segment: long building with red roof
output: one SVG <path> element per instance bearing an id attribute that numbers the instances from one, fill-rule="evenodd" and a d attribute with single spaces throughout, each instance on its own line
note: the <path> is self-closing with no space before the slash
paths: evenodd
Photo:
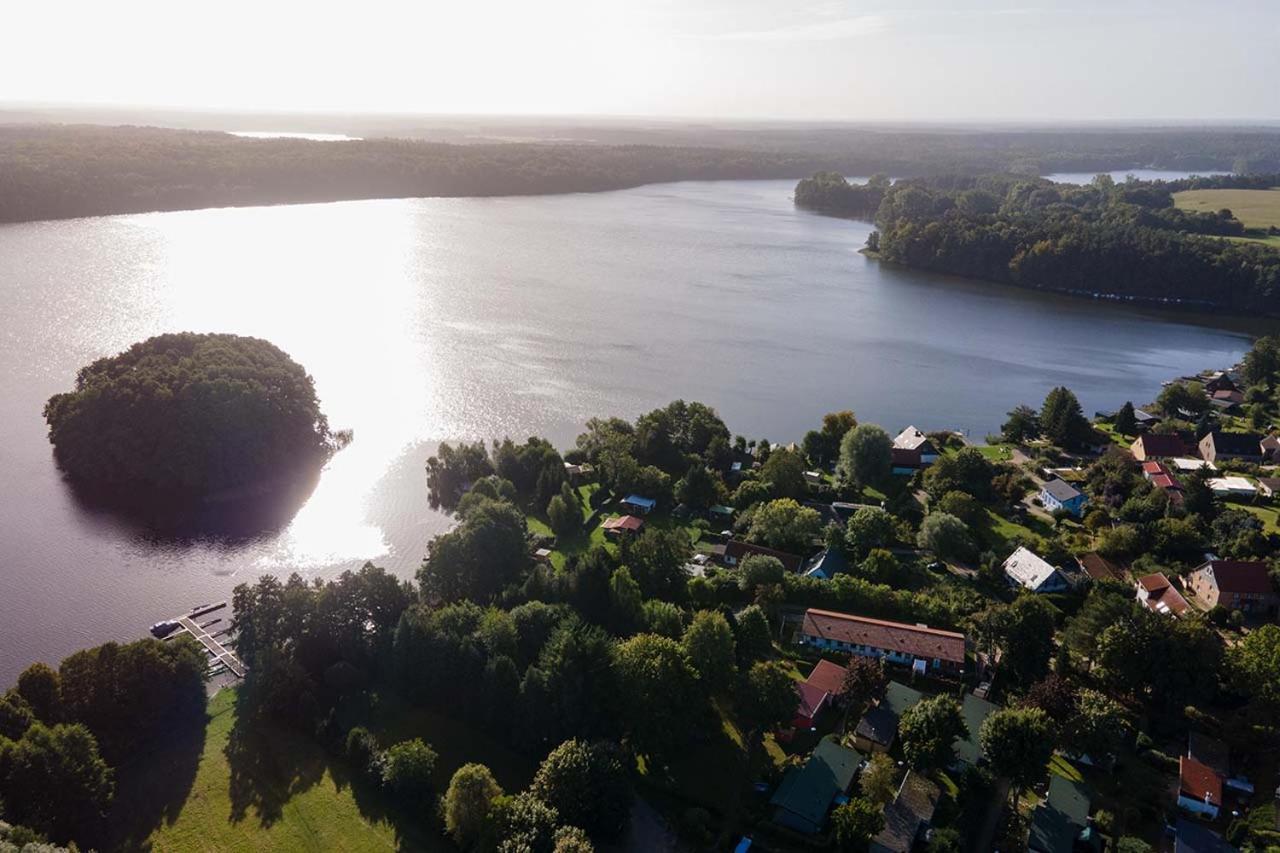
<path id="1" fill-rule="evenodd" d="M 966 639 L 964 634 L 916 625 L 869 618 L 837 612 L 811 608 L 806 611 L 797 639 L 799 643 L 819 649 L 882 658 L 894 663 L 953 674 L 962 674 L 965 660 Z"/>

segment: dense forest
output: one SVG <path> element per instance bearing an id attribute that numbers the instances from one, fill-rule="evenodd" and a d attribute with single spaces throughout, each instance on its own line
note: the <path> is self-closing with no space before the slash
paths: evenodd
<path id="1" fill-rule="evenodd" d="M 1259 128 L 1181 129 L 1030 129 L 883 127 L 840 125 L 777 125 L 719 126 L 648 123 L 525 125 L 514 121 L 460 125 L 427 121 L 390 124 L 356 120 L 339 128 L 351 134 L 401 136 L 335 143 L 293 139 L 250 139 L 219 132 L 128 126 L 6 124 L 0 115 L 0 222 L 209 207 L 397 197 L 521 195 L 611 190 L 660 181 L 798 177 L 824 170 L 846 175 L 1023 174 L 1134 168 L 1159 168 L 1250 173 L 1280 171 L 1280 131 Z"/>
<path id="2" fill-rule="evenodd" d="M 304 470 L 316 470 L 331 450 L 331 436 L 316 397 L 313 380 L 302 367 L 268 341 L 235 335 L 182 333 L 155 336 L 115 356 L 100 359 L 79 370 L 74 391 L 53 395 L 44 409 L 59 466 L 73 481 L 112 495 L 207 498 L 233 489 L 275 487 Z"/>
<path id="3" fill-rule="evenodd" d="M 798 185 L 796 201 L 821 212 L 867 218 L 864 201 L 874 194 L 883 194 L 867 246 L 884 260 L 935 271 L 1028 287 L 1112 299 L 1273 314 L 1280 285 L 1280 254 L 1266 246 L 1226 239 L 1245 235 L 1244 225 L 1229 211 L 1189 212 L 1174 207 L 1173 192 L 1218 187 L 1253 189 L 1280 185 L 1280 175 L 1202 177 L 1170 182 L 1130 180 L 1118 183 L 1103 174 L 1086 186 L 1059 184 L 1044 179 L 1005 174 L 975 177 L 952 175 L 899 180 L 888 188 L 857 188 L 820 173 Z"/>

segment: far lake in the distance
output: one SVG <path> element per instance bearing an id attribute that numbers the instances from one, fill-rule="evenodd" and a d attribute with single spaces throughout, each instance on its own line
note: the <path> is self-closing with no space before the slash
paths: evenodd
<path id="1" fill-rule="evenodd" d="M 846 408 L 893 431 L 907 426 L 963 429 L 979 442 L 1016 403 L 1036 404 L 1057 383 L 1075 388 L 1088 413 L 1154 397 L 1166 377 L 1236 363 L 1250 340 L 1235 324 L 1062 298 L 886 267 L 858 253 L 871 226 L 795 211 L 790 180 L 667 184 L 601 194 L 514 198 L 388 200 L 148 214 L 0 226 L 0 473 L 0 689 L 35 658 L 54 663 L 74 649 L 111 639 L 135 639 L 152 623 L 203 602 L 228 598 L 232 586 L 269 571 L 327 577 L 369 559 L 410 578 L 432 537 L 450 522 L 427 507 L 424 460 L 439 439 L 545 435 L 564 448 L 592 415 L 635 415 L 679 397 L 715 405 L 734 432 L 775 441 L 797 440 L 828 411 Z M 355 442 L 336 456 L 307 502 L 279 528 L 239 541 L 167 541 L 76 500 L 55 470 L 40 409 L 51 394 L 71 388 L 78 367 L 157 333 L 182 330 L 235 332 L 271 339 L 311 371 L 332 426 L 354 430 Z"/>

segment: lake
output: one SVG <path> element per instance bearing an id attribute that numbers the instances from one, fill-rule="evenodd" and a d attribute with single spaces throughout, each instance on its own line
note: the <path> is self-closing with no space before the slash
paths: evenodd
<path id="1" fill-rule="evenodd" d="M 513 198 L 386 200 L 124 216 L 0 226 L 0 469 L 5 487 L 0 509 L 0 686 L 35 658 L 53 662 L 87 644 L 140 637 L 150 624 L 204 602 L 226 598 L 235 584 L 268 572 L 327 577 L 369 559 L 410 578 L 433 537 L 450 523 L 428 507 L 423 462 L 440 439 L 545 436 L 563 448 L 591 415 L 633 416 L 678 397 L 714 404 L 734 432 L 781 441 L 797 440 L 828 411 L 847 408 L 886 427 L 958 428 L 979 440 L 1017 403 L 1037 404 L 1058 383 L 1075 388 L 1088 412 L 1152 398 L 1166 377 L 1234 363 L 1249 345 L 1245 332 L 1134 308 L 1061 298 L 882 266 L 858 253 L 871 226 L 795 211 L 790 180 L 668 184 L 600 194 Z M 230 331 L 271 339 L 311 371 L 332 427 L 354 429 L 355 442 L 333 459 L 305 504 L 279 525 L 243 540 L 171 541 L 77 500 L 53 466 L 40 409 L 49 395 L 71 388 L 78 367 L 161 331 Z"/>

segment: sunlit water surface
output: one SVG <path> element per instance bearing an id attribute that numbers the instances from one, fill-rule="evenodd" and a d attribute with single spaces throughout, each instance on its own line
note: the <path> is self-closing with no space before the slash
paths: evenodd
<path id="1" fill-rule="evenodd" d="M 431 538 L 450 522 L 427 506 L 423 461 L 440 439 L 543 435 L 566 447 L 590 415 L 634 415 L 679 396 L 716 405 L 735 432 L 795 441 L 827 411 L 845 407 L 887 427 L 963 428 L 980 440 L 1015 403 L 1036 402 L 1056 383 L 1076 388 L 1088 411 L 1152 397 L 1169 375 L 1233 363 L 1248 345 L 1246 335 L 1121 307 L 1057 298 L 886 267 L 857 254 L 870 226 L 795 211 L 789 181 L 663 184 L 604 194 L 525 198 L 396 200 L 151 214 L 0 227 L 0 618 L 0 687 L 33 659 L 53 661 L 89 643 L 138 637 L 151 623 L 202 602 L 227 598 L 233 585 L 267 572 L 327 577 L 369 559 L 411 578 Z M 332 426 L 354 430 L 355 442 L 332 460 L 311 496 L 281 527 L 242 540 L 173 542 L 77 501 L 52 463 L 40 409 L 49 395 L 70 388 L 79 366 L 157 333 L 180 330 L 233 332 L 271 339 L 311 371 Z"/>

